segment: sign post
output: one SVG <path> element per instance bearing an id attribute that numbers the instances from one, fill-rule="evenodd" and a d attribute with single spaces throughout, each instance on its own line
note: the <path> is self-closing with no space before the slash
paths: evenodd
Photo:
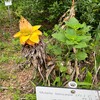
<path id="1" fill-rule="evenodd" d="M 10 29 L 11 27 L 11 18 L 10 7 L 12 4 L 12 0 L 5 0 L 5 6 L 9 7 L 8 8 L 8 16 L 10 23 Z"/>

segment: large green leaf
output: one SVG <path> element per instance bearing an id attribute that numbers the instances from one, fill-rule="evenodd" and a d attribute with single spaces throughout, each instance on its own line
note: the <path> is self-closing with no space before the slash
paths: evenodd
<path id="1" fill-rule="evenodd" d="M 83 48 L 87 47 L 87 44 L 84 42 L 80 42 L 80 43 L 74 46 L 74 48 Z"/>
<path id="2" fill-rule="evenodd" d="M 68 28 L 65 33 L 66 38 L 70 40 L 75 40 L 76 38 L 76 33 L 74 29 L 72 29 Z"/>
<path id="3" fill-rule="evenodd" d="M 74 45 L 75 44 L 74 41 L 68 40 L 66 40 L 66 44 L 69 45 Z"/>
<path id="4" fill-rule="evenodd" d="M 81 24 L 84 26 L 80 29 L 78 31 L 77 29 L 77 34 L 85 34 L 90 31 L 91 27 L 90 26 L 86 26 L 86 23 Z"/>
<path id="5" fill-rule="evenodd" d="M 74 17 L 70 19 L 68 19 L 70 20 L 66 22 L 66 25 L 76 30 L 83 27 L 83 24 L 80 24 L 78 20 Z"/>
<path id="6" fill-rule="evenodd" d="M 78 60 L 85 60 L 87 57 L 87 53 L 83 52 L 77 52 L 76 55 L 75 55 Z"/>
<path id="7" fill-rule="evenodd" d="M 86 42 L 90 40 L 91 40 L 91 36 L 87 36 L 86 35 L 82 36 L 77 36 L 77 40 L 78 42 L 82 41 Z"/>
<path id="8" fill-rule="evenodd" d="M 53 37 L 59 41 L 64 42 L 66 42 L 66 38 L 64 34 L 62 33 L 56 33 L 52 35 Z"/>

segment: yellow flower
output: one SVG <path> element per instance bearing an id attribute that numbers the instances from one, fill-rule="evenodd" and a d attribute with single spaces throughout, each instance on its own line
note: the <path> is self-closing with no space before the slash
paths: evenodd
<path id="1" fill-rule="evenodd" d="M 20 31 L 15 34 L 14 36 L 15 38 L 18 37 L 20 38 L 20 44 L 25 45 L 23 44 L 33 45 L 37 43 L 39 43 L 40 39 L 39 38 L 40 35 L 42 35 L 42 32 L 38 30 L 41 26 L 41 25 L 32 26 L 24 17 L 21 17 L 20 22 L 19 20 L 19 25 Z"/>

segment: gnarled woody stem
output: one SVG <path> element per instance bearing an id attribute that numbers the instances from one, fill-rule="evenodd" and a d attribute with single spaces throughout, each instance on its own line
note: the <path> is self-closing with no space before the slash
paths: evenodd
<path id="1" fill-rule="evenodd" d="M 26 59 L 25 63 L 23 64 L 25 65 L 20 67 L 24 67 L 28 65 L 31 66 L 33 66 L 34 69 L 38 70 L 43 80 L 44 80 L 44 75 L 45 77 L 44 73 L 45 75 L 46 63 L 46 58 L 45 45 L 41 40 L 39 43 L 32 46 L 28 45 L 27 44 L 23 45 L 22 54 Z"/>

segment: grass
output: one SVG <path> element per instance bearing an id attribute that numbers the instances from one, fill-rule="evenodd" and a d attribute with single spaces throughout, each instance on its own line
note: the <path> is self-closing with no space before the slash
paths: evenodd
<path id="1" fill-rule="evenodd" d="M 5 71 L 1 69 L 0 70 L 0 80 L 8 80 L 9 78 L 9 73 L 8 73 Z"/>
<path id="2" fill-rule="evenodd" d="M 1 54 L 0 64 L 3 63 L 7 63 L 12 60 L 17 60 L 18 58 L 18 52 L 20 51 L 21 47 L 19 44 L 19 41 L 17 39 L 7 38 L 12 36 L 8 36 L 10 35 L 6 33 L 6 35 L 3 35 L 3 38 L 0 42 L 0 56 Z"/>
<path id="3" fill-rule="evenodd" d="M 0 41 L 0 56 L 1 54 L 0 63 L 0 87 L 4 89 L 2 90 L 0 90 L 0 92 L 4 93 L 6 97 L 10 95 L 9 99 L 10 98 L 13 98 L 13 100 L 18 100 L 22 98 L 24 98 L 26 100 L 36 100 L 36 98 L 35 94 L 25 93 L 21 93 L 22 90 L 20 90 L 20 84 L 17 82 L 21 80 L 19 79 L 18 81 L 18 76 L 22 77 L 21 76 L 20 74 L 19 76 L 20 72 L 23 76 L 24 72 L 17 71 L 16 68 L 17 66 L 16 65 L 24 61 L 25 59 L 21 57 L 21 44 L 20 46 L 19 41 L 18 39 L 14 39 L 10 34 L 6 33 L 7 34 L 3 35 L 1 40 Z M 29 69 L 24 69 L 27 70 Z M 14 68 L 14 72 L 13 70 Z M 6 92 L 7 91 L 9 92 Z"/>

